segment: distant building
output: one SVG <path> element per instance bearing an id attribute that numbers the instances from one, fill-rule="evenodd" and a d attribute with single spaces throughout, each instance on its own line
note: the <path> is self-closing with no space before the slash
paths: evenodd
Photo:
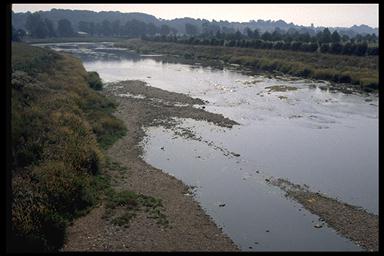
<path id="1" fill-rule="evenodd" d="M 87 32 L 79 31 L 77 32 L 78 36 L 88 36 L 89 34 Z"/>

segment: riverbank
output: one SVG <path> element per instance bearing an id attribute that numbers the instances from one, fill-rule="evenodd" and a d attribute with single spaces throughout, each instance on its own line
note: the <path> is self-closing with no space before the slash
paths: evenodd
<path id="1" fill-rule="evenodd" d="M 15 252 L 26 252 L 57 251 L 62 245 L 65 239 L 67 224 L 76 217 L 83 215 L 99 201 L 100 192 L 97 186 L 100 173 L 105 162 L 103 150 L 113 143 L 118 138 L 125 134 L 125 126 L 111 114 L 117 105 L 91 87 L 95 81 L 84 68 L 80 60 L 70 55 L 36 47 L 21 43 L 12 43 L 11 118 L 12 133 L 9 184 L 11 193 L 7 197 L 10 201 L 10 223 L 8 249 Z"/>
<path id="2" fill-rule="evenodd" d="M 179 57 L 198 62 L 208 61 L 211 62 L 241 65 L 255 71 L 267 71 L 273 73 L 287 74 L 300 77 L 330 81 L 341 87 L 352 87 L 355 89 L 366 91 L 376 91 L 378 88 L 378 56 L 367 56 L 363 57 L 316 53 L 309 53 L 280 50 L 273 50 L 215 46 L 193 45 L 147 41 L 136 39 L 130 40 L 116 42 L 114 46 L 123 47 L 145 54 L 164 54 L 170 56 L 176 55 Z"/>
<path id="3" fill-rule="evenodd" d="M 124 122 L 127 127 L 127 135 L 115 143 L 107 152 L 107 156 L 114 162 L 121 166 L 120 171 L 109 170 L 104 174 L 110 177 L 112 189 L 119 191 L 132 191 L 157 198 L 161 201 L 164 208 L 162 213 L 167 220 L 166 225 L 161 225 L 157 223 L 155 218 L 151 218 L 147 212 L 138 212 L 136 216 L 130 219 L 125 227 L 113 224 L 113 217 L 118 209 L 108 210 L 105 203 L 94 209 L 88 215 L 74 221 L 73 225 L 69 227 L 67 243 L 63 246 L 63 251 L 234 251 L 238 250 L 237 246 L 224 234 L 204 212 L 199 205 L 190 195 L 190 189 L 179 180 L 145 163 L 140 157 L 142 150 L 140 143 L 144 135 L 143 127 L 157 125 L 161 125 L 170 128 L 174 125 L 171 117 L 181 117 L 207 121 L 223 127 L 231 127 L 237 123 L 220 115 L 207 112 L 195 105 L 204 105 L 203 101 L 191 98 L 185 95 L 166 91 L 145 85 L 142 81 L 127 81 L 107 85 L 104 91 L 105 95 L 112 98 L 120 104 L 115 115 Z"/>

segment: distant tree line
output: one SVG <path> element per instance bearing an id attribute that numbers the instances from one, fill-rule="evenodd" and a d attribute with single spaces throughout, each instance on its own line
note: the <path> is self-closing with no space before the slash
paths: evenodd
<path id="1" fill-rule="evenodd" d="M 100 23 L 80 21 L 78 25 L 79 30 L 93 36 L 116 36 L 135 37 L 139 37 L 147 35 L 151 36 L 156 34 L 165 36 L 171 34 L 176 34 L 176 30 L 164 24 L 160 26 L 157 26 L 152 23 L 146 23 L 135 19 L 131 19 L 124 24 L 120 24 L 120 20 L 116 20 L 112 22 L 105 20 Z"/>
<path id="2" fill-rule="evenodd" d="M 306 33 L 300 33 L 294 29 L 284 30 L 277 28 L 272 32 L 267 31 L 262 33 L 255 29 L 245 28 L 243 32 L 234 29 L 208 22 L 204 22 L 200 28 L 195 25 L 187 23 L 185 25 L 185 33 L 179 33 L 176 29 L 164 24 L 157 26 L 154 24 L 132 19 L 123 24 L 118 20 L 113 21 L 105 20 L 101 22 L 92 22 L 80 21 L 77 25 L 78 30 L 86 35 L 93 36 L 101 36 L 128 37 L 132 38 L 139 37 L 148 40 L 198 45 L 212 45 L 232 47 L 239 47 L 263 49 L 272 49 L 339 54 L 363 56 L 366 55 L 378 55 L 378 38 L 375 34 L 357 35 L 351 38 L 346 35 L 340 35 L 336 30 L 331 33 L 328 28 L 313 34 Z M 75 30 L 71 22 L 67 19 L 61 19 L 55 24 L 47 18 L 43 19 L 39 13 L 32 13 L 27 17 L 25 27 L 27 31 L 21 29 L 15 30 L 13 27 L 12 34 L 12 39 L 16 41 L 20 40 L 27 35 L 33 38 L 62 37 L 71 37 L 80 35 Z"/>
<path id="3" fill-rule="evenodd" d="M 133 19 L 128 21 L 124 24 L 120 24 L 120 20 L 116 20 L 112 22 L 104 20 L 100 23 L 80 21 L 78 24 L 78 30 L 91 36 L 98 36 L 135 37 L 159 35 L 166 36 L 170 34 L 175 34 L 177 31 L 165 24 L 157 26 L 152 23 L 147 23 Z M 64 37 L 71 37 L 80 35 L 75 30 L 71 22 L 67 19 L 61 19 L 57 22 L 57 26 L 54 25 L 52 21 L 46 18 L 44 19 L 37 13 L 32 13 L 27 17 L 25 27 L 27 31 L 20 29 L 13 31 L 12 38 L 14 40 L 20 40 L 27 35 L 33 38 Z"/>
<path id="4" fill-rule="evenodd" d="M 171 42 L 196 45 L 209 45 L 233 47 L 239 47 L 263 49 L 268 49 L 287 50 L 309 52 L 315 52 L 363 56 L 366 55 L 378 55 L 379 51 L 377 44 L 379 38 L 374 34 L 368 34 L 364 36 L 360 35 L 350 38 L 345 35 L 341 36 L 336 30 L 332 33 L 326 28 L 312 36 L 308 33 L 301 33 L 291 30 L 287 32 L 277 29 L 273 32 L 267 32 L 261 33 L 257 30 L 245 29 L 244 34 L 239 31 L 233 32 L 223 32 L 219 28 L 215 32 L 211 30 L 208 32 L 203 29 L 203 33 L 197 34 L 194 25 L 186 24 L 187 35 L 178 36 L 174 35 L 162 36 L 157 35 L 150 37 L 144 36 L 143 39 L 162 42 Z"/>

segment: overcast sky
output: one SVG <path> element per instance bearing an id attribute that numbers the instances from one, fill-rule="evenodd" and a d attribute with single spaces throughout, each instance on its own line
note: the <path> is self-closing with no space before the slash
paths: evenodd
<path id="1" fill-rule="evenodd" d="M 169 19 L 188 17 L 205 19 L 210 20 L 223 20 L 244 22 L 245 21 L 262 19 L 265 20 L 277 20 L 281 19 L 287 22 L 293 22 L 293 24 L 310 26 L 312 22 L 316 26 L 343 27 L 347 27 L 364 24 L 374 27 L 378 27 L 379 11 L 379 4 L 13 4 L 11 9 L 15 12 L 21 12 L 45 10 L 49 10 L 53 8 L 64 9 L 76 9 L 81 10 L 104 11 L 141 12 L 151 14 L 158 18 Z"/>

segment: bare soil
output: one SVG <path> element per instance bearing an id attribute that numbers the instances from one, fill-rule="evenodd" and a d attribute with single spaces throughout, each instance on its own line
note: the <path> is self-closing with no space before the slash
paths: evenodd
<path id="1" fill-rule="evenodd" d="M 140 157 L 142 151 L 140 143 L 144 135 L 143 126 L 160 125 L 171 128 L 174 124 L 172 117 L 192 118 L 198 120 L 205 120 L 223 127 L 231 127 L 237 123 L 218 114 L 210 113 L 196 106 L 205 104 L 199 99 L 194 99 L 185 95 L 166 91 L 145 85 L 143 81 L 125 81 L 108 85 L 104 90 L 105 95 L 113 98 L 120 104 L 115 114 L 119 118 L 124 121 L 127 127 L 127 135 L 116 142 L 107 152 L 108 157 L 127 169 L 126 171 L 108 171 L 113 189 L 117 191 L 128 190 L 162 199 L 164 207 L 164 212 L 170 224 L 166 227 L 158 224 L 144 212 L 139 212 L 137 216 L 132 219 L 128 227 L 113 225 L 105 216 L 106 207 L 104 203 L 90 211 L 86 216 L 76 219 L 68 229 L 68 239 L 62 250 L 67 251 L 238 251 L 238 247 L 221 230 L 189 194 L 187 186 L 175 178 L 145 163 Z M 145 96 L 140 98 L 125 96 L 117 96 L 121 94 Z"/>

